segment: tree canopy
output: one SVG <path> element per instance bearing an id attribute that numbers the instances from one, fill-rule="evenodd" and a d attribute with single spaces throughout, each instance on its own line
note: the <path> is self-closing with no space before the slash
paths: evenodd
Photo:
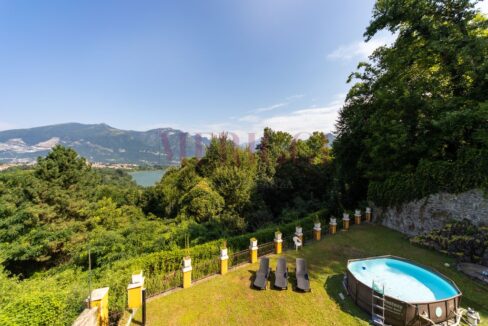
<path id="1" fill-rule="evenodd" d="M 475 1 L 461 0 L 378 0 L 374 6 L 373 18 L 364 35 L 367 41 L 384 29 L 396 34 L 396 39 L 392 45 L 378 48 L 371 56 L 369 62 L 359 64 L 358 71 L 350 75 L 350 81 L 356 81 L 350 89 L 337 126 L 338 136 L 334 144 L 334 155 L 336 159 L 338 175 L 341 180 L 343 200 L 350 203 L 366 197 L 369 191 L 369 198 L 380 204 L 391 204 L 419 197 L 435 191 L 453 191 L 486 184 L 486 177 L 482 170 L 488 144 L 488 59 L 487 19 L 474 9 Z M 471 176 L 467 182 L 457 178 L 447 179 L 449 175 Z"/>

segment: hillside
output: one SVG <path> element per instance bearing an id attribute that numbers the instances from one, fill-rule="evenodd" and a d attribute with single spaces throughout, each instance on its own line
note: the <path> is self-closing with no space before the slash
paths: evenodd
<path id="1" fill-rule="evenodd" d="M 205 137 L 200 141 L 194 136 L 179 130 L 168 128 L 155 129 L 142 132 L 136 131 L 116 129 L 106 124 L 92 124 L 69 123 L 25 129 L 9 130 L 0 132 L 0 162 L 4 163 L 19 162 L 32 162 L 39 156 L 45 156 L 54 145 L 58 144 L 75 149 L 80 155 L 93 162 L 113 163 L 152 164 L 166 165 L 179 163 L 181 157 L 191 157 L 197 155 L 201 148 L 198 144 L 206 145 L 210 142 Z"/>

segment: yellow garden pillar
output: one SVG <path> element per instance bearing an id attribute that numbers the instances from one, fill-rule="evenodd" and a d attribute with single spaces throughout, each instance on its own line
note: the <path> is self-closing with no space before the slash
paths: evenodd
<path id="1" fill-rule="evenodd" d="M 357 225 L 361 224 L 361 211 L 359 210 L 355 210 L 355 215 L 354 213 L 355 219 L 355 224 L 357 224 Z"/>
<path id="2" fill-rule="evenodd" d="M 192 270 L 191 261 L 191 257 L 188 256 L 183 259 L 183 266 L 182 270 L 183 274 L 183 288 L 189 288 L 191 285 L 192 280 L 191 276 Z"/>
<path id="3" fill-rule="evenodd" d="M 228 269 L 228 262 L 229 258 L 228 253 L 228 249 L 226 248 L 221 248 L 220 259 L 220 273 L 221 275 L 225 275 L 227 273 Z"/>
<path id="4" fill-rule="evenodd" d="M 348 231 L 349 230 L 350 222 L 349 214 L 347 213 L 343 213 L 343 229 L 344 231 Z"/>
<path id="5" fill-rule="evenodd" d="M 316 222 L 314 223 L 313 234 L 314 240 L 320 240 L 321 238 L 321 224 L 320 222 Z"/>
<path id="6" fill-rule="evenodd" d="M 369 223 L 370 222 L 371 222 L 372 215 L 371 210 L 371 208 L 369 207 L 366 208 L 365 217 L 365 221 Z"/>
<path id="7" fill-rule="evenodd" d="M 141 270 L 140 274 L 136 274 L 132 275 L 131 282 L 128 286 L 127 290 L 128 292 L 128 308 L 134 310 L 140 308 L 142 305 L 142 291 L 144 287 L 144 278 Z"/>
<path id="8" fill-rule="evenodd" d="M 282 242 L 283 242 L 282 238 L 282 234 L 280 231 L 276 231 L 275 234 L 274 242 L 275 246 L 275 254 L 281 254 L 282 252 Z"/>
<path id="9" fill-rule="evenodd" d="M 330 218 L 329 229 L 329 233 L 333 235 L 336 233 L 337 227 L 337 223 L 336 218 Z"/>
<path id="10" fill-rule="evenodd" d="M 301 242 L 301 243 L 303 247 L 304 242 L 303 241 L 303 236 L 302 227 L 300 226 L 296 226 L 295 236 L 299 238 Z"/>
<path id="11" fill-rule="evenodd" d="M 89 308 L 98 308 L 98 325 L 103 326 L 108 326 L 109 324 L 108 298 L 109 286 L 104 288 L 99 288 L 92 291 L 90 296 L 87 300 Z"/>
<path id="12" fill-rule="evenodd" d="M 258 246 L 257 244 L 258 242 L 256 238 L 251 238 L 250 241 L 250 248 L 249 246 L 250 254 L 250 262 L 252 263 L 256 263 L 258 259 Z"/>

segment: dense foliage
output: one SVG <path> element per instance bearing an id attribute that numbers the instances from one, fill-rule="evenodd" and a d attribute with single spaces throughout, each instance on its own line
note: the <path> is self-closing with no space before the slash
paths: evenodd
<path id="1" fill-rule="evenodd" d="M 339 135 L 334 143 L 334 155 L 337 161 L 337 169 L 342 200 L 349 204 L 366 197 L 380 205 L 396 204 L 440 191 L 458 192 L 475 187 L 488 187 L 488 80 L 488 21 L 474 9 L 475 1 L 463 0 L 378 0 L 375 5 L 372 20 L 365 33 L 366 41 L 384 29 L 396 34 L 396 39 L 392 45 L 379 48 L 373 54 L 369 63 L 360 63 L 358 72 L 351 75 L 350 80 L 357 80 L 349 92 L 337 126 Z"/>
<path id="2" fill-rule="evenodd" d="M 446 253 L 455 257 L 461 261 L 482 264 L 488 267 L 488 227 L 476 227 L 468 220 L 464 220 L 446 224 L 443 228 L 436 230 L 424 235 L 421 235 L 411 239 L 412 243 Z"/>
<path id="3" fill-rule="evenodd" d="M 73 150 L 57 146 L 46 158 L 40 158 L 35 170 L 16 170 L 0 174 L 0 255 L 3 259 L 5 268 L 22 277 L 26 277 L 34 272 L 58 266 L 67 265 L 86 266 L 87 256 L 87 243 L 90 242 L 95 266 L 110 262 L 144 252 L 164 249 L 164 240 L 155 235 L 168 233 L 168 226 L 160 222 L 147 220 L 138 205 L 142 190 L 133 183 L 128 175 L 121 171 L 99 170 L 92 170 L 83 158 L 79 158 Z"/>
<path id="4" fill-rule="evenodd" d="M 314 133 L 308 140 L 293 140 L 290 135 L 266 129 L 266 141 L 254 154 L 250 149 L 239 148 L 224 135 L 213 139 L 202 159 L 187 159 L 177 168 L 170 168 L 156 186 L 144 189 L 133 183 L 129 175 L 121 170 L 95 170 L 72 149 L 57 146 L 44 158 L 40 158 L 34 169 L 16 169 L 0 173 L 0 273 L 2 294 L 0 298 L 0 321 L 5 324 L 22 325 L 35 321 L 38 325 L 67 325 L 79 311 L 88 292 L 88 249 L 91 255 L 93 286 L 111 286 L 111 306 L 115 319 L 125 307 L 125 287 L 132 272 L 142 269 L 147 274 L 148 290 L 154 294 L 172 285 L 161 280 L 169 273 L 179 269 L 184 251 L 184 238 L 189 234 L 192 246 L 190 252 L 197 267 L 195 276 L 204 275 L 217 267 L 215 258 L 222 240 L 210 241 L 227 237 L 230 250 L 241 250 L 247 247 L 250 235 L 244 233 L 261 229 L 253 236 L 270 241 L 276 226 L 288 222 L 284 227 L 290 233 L 296 223 L 304 223 L 311 227 L 311 219 L 302 220 L 310 211 L 318 209 L 326 198 L 324 191 L 331 174 L 326 137 L 321 133 Z"/>
<path id="5" fill-rule="evenodd" d="M 290 222 L 303 217 L 308 213 L 322 207 L 332 191 L 332 170 L 326 136 L 322 133 L 315 132 L 306 140 L 294 139 L 289 134 L 265 129 L 263 138 L 256 152 L 236 146 L 225 134 L 212 140 L 203 159 L 186 159 L 180 167 L 168 170 L 162 180 L 144 194 L 143 208 L 146 213 L 180 221 L 194 221 L 199 224 L 191 229 L 194 240 L 212 234 L 217 237 L 227 236 L 244 231 L 253 231 L 267 224 Z"/>

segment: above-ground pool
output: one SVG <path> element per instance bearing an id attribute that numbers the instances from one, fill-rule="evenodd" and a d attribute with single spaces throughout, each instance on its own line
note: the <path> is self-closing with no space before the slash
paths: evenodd
<path id="1" fill-rule="evenodd" d="M 373 298 L 372 286 L 374 282 L 376 289 L 384 289 L 385 305 L 385 323 L 391 325 L 429 325 L 428 319 L 438 323 L 454 318 L 459 304 L 461 293 L 455 284 L 446 277 L 432 269 L 401 258 L 390 256 L 384 256 L 348 261 L 345 287 L 353 299 L 361 307 L 371 313 Z"/>

